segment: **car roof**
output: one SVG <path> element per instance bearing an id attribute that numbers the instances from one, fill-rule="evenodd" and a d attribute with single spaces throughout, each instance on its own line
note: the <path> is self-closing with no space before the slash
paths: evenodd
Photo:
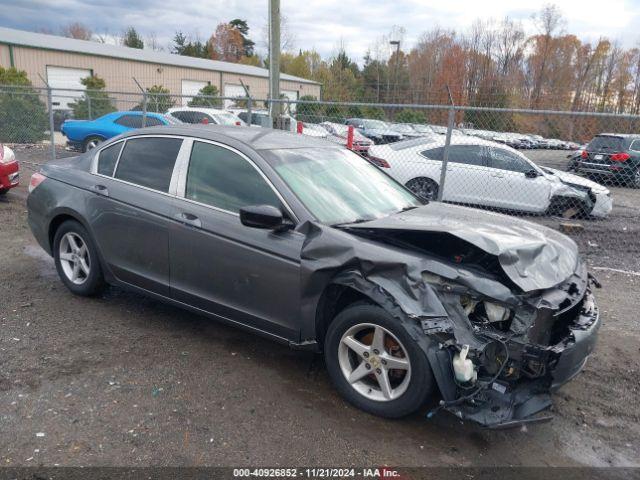
<path id="1" fill-rule="evenodd" d="M 182 111 L 205 112 L 211 114 L 225 114 L 232 113 L 226 110 L 207 107 L 190 107 L 173 107 L 168 110 L 169 113 Z"/>
<path id="2" fill-rule="evenodd" d="M 596 135 L 596 137 L 607 136 L 611 137 L 630 138 L 640 138 L 640 134 L 632 134 L 612 133 L 603 133 Z"/>
<path id="3" fill-rule="evenodd" d="M 412 148 L 417 150 L 444 147 L 446 143 L 446 137 L 438 136 L 428 136 L 426 137 L 420 137 L 384 145 L 396 151 L 408 149 Z M 472 136 L 464 135 L 451 136 L 450 143 L 452 145 L 478 145 L 499 147 L 508 150 L 513 150 L 512 148 L 506 145 Z"/>
<path id="4" fill-rule="evenodd" d="M 234 126 L 187 124 L 150 127 L 129 131 L 119 138 L 126 138 L 130 136 L 151 135 L 176 135 L 192 137 L 221 142 L 240 142 L 256 150 L 292 149 L 297 148 L 340 148 L 333 144 L 307 136 L 291 132 L 274 129 Z"/>

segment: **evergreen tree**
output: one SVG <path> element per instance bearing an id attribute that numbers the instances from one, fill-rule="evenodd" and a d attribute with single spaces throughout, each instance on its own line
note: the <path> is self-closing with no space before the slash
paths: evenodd
<path id="1" fill-rule="evenodd" d="M 214 85 L 209 84 L 199 90 L 198 94 L 189 101 L 188 104 L 189 107 L 200 107 L 219 108 L 222 104 L 220 98 L 211 98 L 214 97 L 218 97 L 219 93 L 218 88 Z"/>
<path id="2" fill-rule="evenodd" d="M 72 109 L 74 118 L 79 119 L 94 119 L 111 112 L 115 111 L 116 109 L 107 93 L 103 91 L 106 85 L 104 79 L 94 75 L 82 79 L 81 83 L 86 87 L 86 91 L 80 99 L 70 104 Z"/>
<path id="3" fill-rule="evenodd" d="M 139 35 L 135 28 L 131 26 L 126 30 L 122 41 L 123 45 L 131 48 L 142 49 L 144 48 L 144 43 L 142 39 Z"/>

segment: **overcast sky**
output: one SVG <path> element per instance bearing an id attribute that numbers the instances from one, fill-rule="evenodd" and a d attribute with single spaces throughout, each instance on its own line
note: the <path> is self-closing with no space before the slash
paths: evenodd
<path id="1" fill-rule="evenodd" d="M 295 48 L 316 49 L 324 56 L 332 55 L 341 41 L 351 56 L 360 63 L 363 55 L 376 38 L 389 33 L 394 25 L 401 26 L 406 30 L 403 47 L 410 47 L 425 30 L 437 25 L 446 28 L 463 29 L 470 26 L 475 19 L 500 19 L 506 16 L 522 21 L 527 31 L 534 32 L 530 16 L 546 3 L 527 0 L 450 0 L 442 1 L 406 0 L 281 0 L 282 14 L 288 18 L 289 28 L 295 40 Z M 181 30 L 186 34 L 197 34 L 203 39 L 207 39 L 218 23 L 235 18 L 247 19 L 251 30 L 250 35 L 260 47 L 264 47 L 264 27 L 267 21 L 268 0 L 91 0 L 0 0 L 0 26 L 30 30 L 46 29 L 57 32 L 61 26 L 76 20 L 85 24 L 98 34 L 119 34 L 129 25 L 135 26 L 144 36 L 154 34 L 161 46 L 167 48 L 175 32 Z M 565 30 L 584 39 L 594 40 L 601 36 L 617 39 L 625 46 L 635 46 L 640 39 L 640 0 L 559 0 L 552 2 L 559 6 L 566 20 Z"/>

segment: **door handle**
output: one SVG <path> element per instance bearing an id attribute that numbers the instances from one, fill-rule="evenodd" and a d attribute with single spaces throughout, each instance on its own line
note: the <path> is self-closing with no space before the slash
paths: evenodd
<path id="1" fill-rule="evenodd" d="M 201 228 L 202 226 L 201 220 L 197 216 L 190 213 L 185 212 L 181 212 L 176 215 L 176 217 L 179 221 L 183 223 L 197 228 Z"/>
<path id="2" fill-rule="evenodd" d="M 109 196 L 108 188 L 106 186 L 102 185 L 95 185 L 94 184 L 93 189 L 97 194 L 105 196 Z"/>
<path id="3" fill-rule="evenodd" d="M 503 174 L 493 173 L 495 174 L 490 174 L 494 177 L 500 178 L 504 178 L 504 175 Z"/>

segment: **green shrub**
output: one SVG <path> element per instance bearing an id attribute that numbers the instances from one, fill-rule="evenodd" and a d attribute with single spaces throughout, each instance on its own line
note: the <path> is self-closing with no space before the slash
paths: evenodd
<path id="1" fill-rule="evenodd" d="M 189 107 L 199 107 L 220 108 L 222 104 L 221 100 L 218 98 L 211 98 L 214 97 L 218 97 L 219 93 L 218 88 L 214 85 L 209 84 L 199 90 L 198 94 L 189 101 L 188 104 Z"/>
<path id="2" fill-rule="evenodd" d="M 91 119 L 98 118 L 108 113 L 115 111 L 116 109 L 107 93 L 103 91 L 105 87 L 105 81 L 101 78 L 94 75 L 82 79 L 81 83 L 85 86 L 87 90 L 80 99 L 69 105 L 72 109 L 74 118 L 79 119 Z"/>
<path id="3" fill-rule="evenodd" d="M 166 113 L 167 110 L 175 105 L 175 101 L 171 98 L 169 90 L 160 85 L 155 85 L 146 89 L 147 93 L 147 112 Z M 141 102 L 133 109 L 138 110 L 143 110 L 143 106 Z"/>
<path id="4" fill-rule="evenodd" d="M 48 118 L 45 104 L 40 101 L 38 92 L 31 88 L 31 83 L 27 77 L 26 72 L 11 68 L 5 69 L 0 66 L 0 141 L 8 143 L 36 143 L 46 138 L 48 127 Z M 11 88 L 11 86 L 18 86 L 21 88 Z"/>
<path id="5" fill-rule="evenodd" d="M 414 110 L 404 109 L 396 115 L 395 121 L 399 123 L 410 123 L 423 124 L 427 123 L 427 119 L 425 113 L 419 110 Z"/>

